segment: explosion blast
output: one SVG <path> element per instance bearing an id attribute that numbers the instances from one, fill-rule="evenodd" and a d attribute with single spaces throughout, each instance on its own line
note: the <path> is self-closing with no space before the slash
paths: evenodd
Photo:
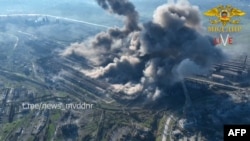
<path id="1" fill-rule="evenodd" d="M 138 13 L 132 3 L 127 0 L 97 0 L 98 4 L 104 9 L 112 13 L 125 17 L 125 24 L 123 28 L 112 28 L 105 32 L 101 32 L 94 37 L 87 40 L 81 43 L 74 43 L 61 54 L 65 55 L 69 55 L 73 53 L 88 59 L 96 66 L 93 70 L 84 70 L 83 72 L 90 77 L 102 79 L 110 83 L 116 92 L 123 92 L 129 95 L 136 94 L 143 94 L 150 98 L 155 99 L 162 94 L 166 93 L 166 89 L 170 87 L 175 83 L 181 80 L 185 77 L 194 74 L 206 72 L 211 64 L 222 61 L 224 57 L 222 51 L 214 46 L 210 37 L 200 34 L 202 27 L 200 21 L 199 9 L 195 6 L 190 5 L 188 1 L 179 1 L 175 3 L 171 3 L 160 6 L 156 9 L 153 16 L 153 20 L 143 24 L 138 24 Z"/>

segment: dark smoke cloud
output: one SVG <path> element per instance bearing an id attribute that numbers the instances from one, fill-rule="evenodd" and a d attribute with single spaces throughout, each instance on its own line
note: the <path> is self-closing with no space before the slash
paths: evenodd
<path id="1" fill-rule="evenodd" d="M 102 32 L 95 37 L 79 44 L 74 44 L 66 50 L 65 49 L 64 55 L 70 54 L 73 52 L 84 57 L 88 58 L 98 66 L 93 70 L 83 70 L 84 73 L 93 78 L 98 78 L 103 79 L 112 84 L 115 91 L 119 92 L 123 92 L 127 94 L 145 94 L 150 98 L 155 99 L 166 92 L 166 89 L 170 87 L 173 84 L 187 76 L 198 73 L 203 73 L 212 64 L 223 60 L 223 54 L 218 48 L 214 47 L 209 37 L 203 35 L 198 31 L 201 29 L 199 11 L 197 7 L 192 6 L 186 1 L 181 1 L 176 3 L 168 4 L 158 7 L 154 13 L 153 20 L 145 24 L 139 29 L 137 21 L 138 15 L 133 5 L 126 0 L 98 0 L 99 5 L 105 9 L 110 10 L 114 13 L 125 16 L 127 20 L 125 23 L 125 29 L 111 29 L 106 32 Z M 124 7 L 128 7 L 129 11 Z"/>
<path id="2" fill-rule="evenodd" d="M 125 21 L 125 30 L 132 31 L 139 30 L 138 23 L 138 13 L 135 9 L 134 5 L 130 2 L 127 0 L 97 0 L 98 4 L 103 8 L 112 12 L 113 13 L 123 16 L 125 16 L 126 20 Z"/>
<path id="3" fill-rule="evenodd" d="M 97 3 L 104 9 L 112 13 L 126 17 L 125 18 L 125 26 L 122 28 L 111 28 L 106 32 L 102 32 L 98 34 L 93 38 L 91 38 L 83 43 L 79 44 L 80 45 L 74 44 L 72 44 L 72 47 L 67 49 L 63 54 L 66 55 L 73 53 L 80 54 L 84 54 L 84 55 L 95 63 L 95 65 L 106 65 L 111 61 L 117 56 L 121 56 L 119 54 L 123 52 L 121 47 L 125 45 L 127 40 L 131 33 L 141 30 L 138 24 L 138 13 L 135 9 L 134 5 L 130 2 L 127 0 L 97 0 Z M 88 50 L 84 50 L 80 47 L 80 49 L 79 46 L 88 46 Z"/>

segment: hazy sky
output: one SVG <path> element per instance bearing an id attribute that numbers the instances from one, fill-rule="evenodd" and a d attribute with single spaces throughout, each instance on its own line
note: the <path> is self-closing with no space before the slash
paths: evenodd
<path id="1" fill-rule="evenodd" d="M 109 26 L 120 25 L 122 21 L 120 17 L 112 15 L 106 12 L 102 9 L 96 4 L 95 0 L 38 0 L 0 0 L 0 14 L 13 14 L 22 13 L 29 14 L 27 13 L 42 14 L 48 14 L 52 15 L 65 17 L 92 22 L 104 23 Z M 140 20 L 147 21 L 151 19 L 154 11 L 157 7 L 167 2 L 167 0 L 131 0 L 134 4 L 137 10 L 140 14 Z M 239 8 L 243 10 L 248 10 L 249 8 L 248 4 L 246 4 L 247 0 L 211 0 L 207 1 L 197 0 L 190 0 L 191 3 L 198 6 L 201 11 L 204 11 L 220 4 L 231 4 L 235 6 L 236 2 Z M 241 1 L 246 1 L 242 3 Z"/>
<path id="2" fill-rule="evenodd" d="M 99 8 L 95 1 L 96 0 L 38 0 L 0 0 L 0 12 L 1 14 L 6 13 L 10 14 L 11 13 L 47 13 L 55 15 L 60 15 L 76 17 L 82 17 L 94 14 L 103 15 L 106 13 L 100 8 Z M 143 17 L 151 17 L 153 12 L 155 8 L 167 2 L 167 0 L 131 0 L 135 5 L 137 10 L 138 10 Z M 210 8 L 219 4 L 230 4 L 234 5 L 236 4 L 244 9 L 249 9 L 249 7 L 247 3 L 247 0 L 211 0 L 207 1 L 197 0 L 190 0 L 191 3 L 199 6 L 201 10 L 205 10 L 208 8 Z M 244 3 L 240 1 L 245 1 Z"/>

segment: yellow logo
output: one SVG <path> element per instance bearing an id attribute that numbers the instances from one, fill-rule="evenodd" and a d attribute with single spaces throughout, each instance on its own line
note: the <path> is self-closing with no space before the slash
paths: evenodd
<path id="1" fill-rule="evenodd" d="M 221 5 L 218 6 L 209 10 L 204 13 L 204 15 L 212 17 L 218 17 L 215 19 L 210 19 L 210 23 L 213 24 L 217 24 L 222 23 L 223 26 L 226 26 L 228 23 L 233 24 L 239 24 L 240 22 L 239 18 L 238 20 L 236 20 L 232 18 L 237 17 L 244 16 L 246 13 L 236 8 L 234 8 L 230 5 L 225 6 Z"/>

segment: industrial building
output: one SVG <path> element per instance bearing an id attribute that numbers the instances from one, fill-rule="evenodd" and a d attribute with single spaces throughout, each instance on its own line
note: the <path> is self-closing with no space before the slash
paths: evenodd
<path id="1" fill-rule="evenodd" d="M 188 86 L 196 89 L 205 88 L 217 87 L 220 88 L 233 90 L 236 89 L 242 89 L 250 85 L 249 76 L 250 78 L 250 58 L 247 56 L 243 56 L 235 58 L 218 64 L 214 64 L 210 70 L 209 73 L 203 76 L 199 75 L 200 76 L 194 76 L 185 78 L 185 81 Z"/>

